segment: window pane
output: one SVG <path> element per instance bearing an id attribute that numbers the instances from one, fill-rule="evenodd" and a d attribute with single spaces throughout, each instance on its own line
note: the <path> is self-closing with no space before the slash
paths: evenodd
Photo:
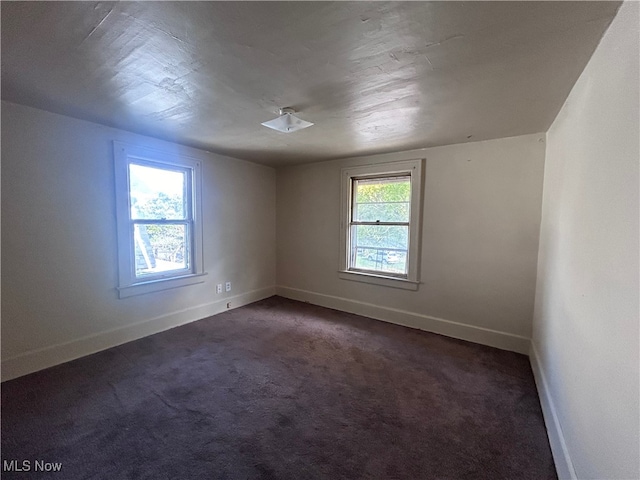
<path id="1" fill-rule="evenodd" d="M 131 163 L 129 167 L 131 214 L 131 219 L 187 219 L 187 206 L 185 200 L 186 180 L 186 172 L 153 167 Z"/>
<path id="2" fill-rule="evenodd" d="M 351 230 L 350 268 L 377 271 L 382 273 L 407 274 L 407 252 L 409 227 L 404 226 L 353 225 Z"/>
<path id="3" fill-rule="evenodd" d="M 354 180 L 353 221 L 382 222 L 409 222 L 410 216 L 410 205 L 411 187 L 410 176 Z"/>
<path id="4" fill-rule="evenodd" d="M 135 224 L 134 229 L 135 273 L 137 277 L 176 270 L 189 269 L 187 250 L 188 252 L 187 225 L 171 225 Z"/>

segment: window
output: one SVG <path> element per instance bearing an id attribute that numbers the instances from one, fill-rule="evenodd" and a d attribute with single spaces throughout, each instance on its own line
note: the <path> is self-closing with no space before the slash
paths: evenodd
<path id="1" fill-rule="evenodd" d="M 422 176 L 422 159 L 399 162 L 348 168 L 342 170 L 343 209 L 341 266 L 340 271 L 341 278 L 407 289 L 418 290 L 418 266 L 420 231 Z"/>
<path id="2" fill-rule="evenodd" d="M 200 213 L 200 161 L 114 142 L 119 266 L 119 294 L 120 298 L 202 282 L 203 269 L 202 254 L 202 229 Z"/>

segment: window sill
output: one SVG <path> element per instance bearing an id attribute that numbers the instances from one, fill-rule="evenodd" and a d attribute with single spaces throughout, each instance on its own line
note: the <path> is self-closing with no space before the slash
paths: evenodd
<path id="1" fill-rule="evenodd" d="M 195 284 L 204 283 L 207 273 L 197 273 L 178 277 L 158 279 L 144 282 L 137 283 L 132 285 L 118 288 L 119 298 L 123 298 L 176 288 Z"/>
<path id="2" fill-rule="evenodd" d="M 377 275 L 368 273 L 340 270 L 338 272 L 339 278 L 346 280 L 355 281 L 389 287 L 407 290 L 417 291 L 419 286 L 420 282 L 410 280 L 406 279 L 381 275 Z"/>

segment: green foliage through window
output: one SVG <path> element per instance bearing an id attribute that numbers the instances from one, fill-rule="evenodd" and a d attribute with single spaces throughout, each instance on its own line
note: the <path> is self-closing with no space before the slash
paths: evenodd
<path id="1" fill-rule="evenodd" d="M 408 247 L 410 212 L 411 184 L 410 176 L 404 176 L 363 179 L 353 179 L 353 187 L 352 222 L 365 223 L 352 225 L 351 229 L 351 248 L 354 263 L 357 268 L 386 271 L 394 273 L 406 273 L 406 255 Z M 385 223 L 395 223 L 395 225 L 385 225 Z"/>

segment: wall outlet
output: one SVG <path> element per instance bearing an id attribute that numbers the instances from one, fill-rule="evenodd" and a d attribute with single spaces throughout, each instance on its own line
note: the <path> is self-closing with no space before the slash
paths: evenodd
<path id="1" fill-rule="evenodd" d="M 229 302 L 225 305 L 227 305 L 227 309 L 231 308 L 231 302 Z"/>
<path id="2" fill-rule="evenodd" d="M 216 288 L 216 293 L 218 294 L 222 293 L 222 284 L 218 284 Z"/>
<path id="3" fill-rule="evenodd" d="M 231 290 L 231 282 L 226 282 L 225 286 L 226 292 L 230 292 Z"/>

